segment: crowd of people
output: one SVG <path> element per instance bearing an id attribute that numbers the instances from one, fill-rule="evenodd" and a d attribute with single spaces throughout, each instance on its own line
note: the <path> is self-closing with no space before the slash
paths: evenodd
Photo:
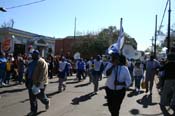
<path id="1" fill-rule="evenodd" d="M 129 87 L 134 86 L 134 91 L 140 94 L 141 88 L 141 82 L 145 82 L 145 93 L 152 95 L 152 91 L 154 82 L 155 75 L 158 75 L 159 81 L 159 87 L 161 94 L 161 98 L 160 105 L 164 106 L 168 105 L 175 109 L 175 81 L 173 68 L 175 61 L 175 52 L 173 48 L 165 61 L 165 59 L 157 60 L 151 55 L 149 59 L 145 59 L 144 61 L 139 60 L 128 59 L 124 56 L 117 52 L 109 55 L 98 55 L 94 58 L 86 59 L 80 58 L 75 60 L 69 59 L 64 56 L 58 57 L 54 57 L 50 55 L 46 58 L 41 58 L 38 50 L 34 50 L 32 54 L 26 55 L 19 55 L 15 57 L 11 54 L 5 54 L 0 51 L 0 86 L 2 87 L 7 85 L 14 81 L 18 84 L 22 84 L 25 83 L 28 90 L 30 101 L 31 111 L 27 116 L 34 116 L 37 112 L 37 99 L 39 99 L 45 106 L 47 110 L 50 105 L 50 99 L 48 99 L 45 93 L 45 89 L 48 83 L 48 79 L 51 79 L 55 76 L 59 78 L 58 85 L 58 92 L 66 91 L 66 81 L 68 76 L 72 76 L 75 72 L 77 81 L 81 82 L 88 77 L 89 79 L 89 83 L 93 83 L 94 87 L 94 93 L 98 94 L 99 82 L 103 77 L 107 77 L 106 85 L 105 89 L 108 106 L 111 116 L 118 116 L 119 114 L 120 107 L 124 98 L 126 91 Z"/>

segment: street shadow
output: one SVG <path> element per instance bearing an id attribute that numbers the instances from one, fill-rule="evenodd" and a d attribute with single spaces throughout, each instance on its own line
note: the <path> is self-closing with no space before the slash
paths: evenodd
<path id="1" fill-rule="evenodd" d="M 24 103 L 28 101 L 29 101 L 29 99 L 25 99 L 25 100 L 20 101 L 20 103 Z"/>
<path id="2" fill-rule="evenodd" d="M 140 114 L 138 109 L 133 109 L 131 111 L 130 109 L 130 113 L 133 115 L 137 115 Z"/>
<path id="3" fill-rule="evenodd" d="M 37 112 L 36 116 L 37 116 L 47 111 L 44 110 L 42 111 Z"/>
<path id="4" fill-rule="evenodd" d="M 46 95 L 50 98 L 55 95 L 61 93 L 58 91 L 54 91 L 56 92 L 49 93 Z"/>
<path id="5" fill-rule="evenodd" d="M 137 95 L 139 94 L 135 91 L 132 91 L 128 93 L 127 96 L 128 97 L 132 97 Z"/>
<path id="6" fill-rule="evenodd" d="M 126 89 L 126 91 L 134 91 L 136 89 L 133 89 L 129 87 L 129 88 Z"/>
<path id="7" fill-rule="evenodd" d="M 51 81 L 53 82 L 48 82 L 51 84 L 58 83 L 58 81 Z"/>
<path id="8" fill-rule="evenodd" d="M 35 115 L 32 116 L 37 116 L 47 111 L 44 110 L 42 111 L 37 112 Z M 23 116 L 28 116 L 30 114 L 27 114 Z"/>
<path id="9" fill-rule="evenodd" d="M 71 81 L 76 80 L 75 78 L 68 78 L 67 81 Z"/>
<path id="10" fill-rule="evenodd" d="M 146 116 L 162 116 L 162 115 L 162 113 L 154 114 L 141 114 L 139 110 L 140 109 L 133 109 L 129 111 L 132 115 Z M 164 116 L 172 116 L 170 115 L 163 115 Z"/>
<path id="11" fill-rule="evenodd" d="M 130 92 L 127 94 L 127 97 L 131 97 L 136 96 L 140 94 L 144 93 L 144 91 L 140 91 L 140 93 L 139 93 L 134 90 Z"/>
<path id="12" fill-rule="evenodd" d="M 143 105 L 143 108 L 147 108 L 149 106 L 155 105 L 159 103 L 153 103 L 152 100 L 152 95 L 146 95 L 141 98 L 143 99 L 138 99 L 137 102 L 138 104 Z"/>
<path id="13" fill-rule="evenodd" d="M 103 87 L 99 87 L 99 90 L 103 90 L 104 89 L 105 91 L 106 86 L 101 86 Z"/>
<path id="14" fill-rule="evenodd" d="M 79 97 L 74 97 L 76 98 L 72 99 L 72 103 L 70 104 L 75 105 L 79 105 L 80 102 L 83 102 L 89 100 L 95 95 L 97 94 L 93 92 L 90 93 Z"/>
<path id="15" fill-rule="evenodd" d="M 108 103 L 104 103 L 103 106 L 108 106 Z"/>
<path id="16" fill-rule="evenodd" d="M 0 86 L 0 88 L 6 88 L 18 85 L 20 84 L 15 83 L 13 84 L 9 84 L 4 86 Z"/>
<path id="17" fill-rule="evenodd" d="M 28 88 L 21 88 L 23 89 L 19 89 L 7 90 L 1 91 L 0 94 L 9 93 L 21 92 L 27 89 Z"/>
<path id="18" fill-rule="evenodd" d="M 91 83 L 86 83 L 84 84 L 76 85 L 75 88 L 87 86 Z"/>
<path id="19" fill-rule="evenodd" d="M 75 84 L 81 82 L 77 80 L 78 81 L 66 82 L 66 84 Z"/>

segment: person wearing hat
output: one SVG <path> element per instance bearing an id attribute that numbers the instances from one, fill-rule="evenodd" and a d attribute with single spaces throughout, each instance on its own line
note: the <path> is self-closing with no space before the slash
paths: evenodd
<path id="1" fill-rule="evenodd" d="M 48 84 L 48 65 L 46 61 L 38 54 L 40 54 L 38 50 L 34 50 L 32 54 L 32 62 L 29 63 L 28 68 L 26 72 L 26 87 L 28 88 L 30 103 L 31 111 L 28 115 L 28 116 L 32 116 L 36 115 L 37 111 L 37 97 L 45 106 L 46 110 L 48 109 L 50 105 L 50 101 L 47 97 L 45 93 L 45 89 L 47 84 Z"/>
<path id="2" fill-rule="evenodd" d="M 106 95 L 108 106 L 108 108 L 111 114 L 111 116 L 119 116 L 119 113 L 120 107 L 124 98 L 126 92 L 126 88 L 128 88 L 130 86 L 131 82 L 131 77 L 127 66 L 119 62 L 121 61 L 120 56 L 118 52 L 115 52 L 111 53 L 111 62 L 109 62 L 105 69 L 103 73 L 107 76 L 106 89 Z"/>

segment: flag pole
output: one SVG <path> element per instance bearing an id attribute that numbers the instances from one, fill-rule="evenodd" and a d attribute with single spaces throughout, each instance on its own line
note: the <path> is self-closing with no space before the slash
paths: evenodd
<path id="1" fill-rule="evenodd" d="M 121 27 L 123 22 L 123 18 L 121 18 L 120 21 L 120 29 Z"/>
<path id="2" fill-rule="evenodd" d="M 74 39 L 76 39 L 76 24 L 77 20 L 75 16 L 74 25 Z"/>
<path id="3" fill-rule="evenodd" d="M 123 22 L 123 18 L 121 16 L 120 21 L 120 32 L 121 30 L 123 27 L 122 28 Z M 119 47 L 119 52 L 122 56 L 122 49 L 121 51 L 122 47 L 121 49 Z M 119 34 L 120 36 L 120 33 Z"/>

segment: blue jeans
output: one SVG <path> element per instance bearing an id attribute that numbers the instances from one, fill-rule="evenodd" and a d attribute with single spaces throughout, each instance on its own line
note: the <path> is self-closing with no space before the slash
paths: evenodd
<path id="1" fill-rule="evenodd" d="M 18 81 L 20 84 L 23 80 L 23 72 L 18 72 Z"/>
<path id="2" fill-rule="evenodd" d="M 99 81 L 99 80 L 101 73 L 100 71 L 95 71 L 94 70 L 92 79 L 94 86 L 94 92 L 97 92 L 98 91 Z"/>
<path id="3" fill-rule="evenodd" d="M 1 70 L 0 68 L 0 84 L 4 83 L 6 75 L 6 71 L 5 70 Z"/>
<path id="4" fill-rule="evenodd" d="M 141 82 L 142 76 L 136 76 L 134 77 L 135 79 L 135 87 L 138 89 L 140 89 Z"/>
<path id="5" fill-rule="evenodd" d="M 41 88 L 41 92 L 39 94 L 35 95 L 32 93 L 32 89 L 30 87 L 28 90 L 30 102 L 31 111 L 37 113 L 38 106 L 37 101 L 37 97 L 43 104 L 47 105 L 49 102 L 48 98 L 45 93 L 45 89 L 46 85 L 42 90 Z"/>

